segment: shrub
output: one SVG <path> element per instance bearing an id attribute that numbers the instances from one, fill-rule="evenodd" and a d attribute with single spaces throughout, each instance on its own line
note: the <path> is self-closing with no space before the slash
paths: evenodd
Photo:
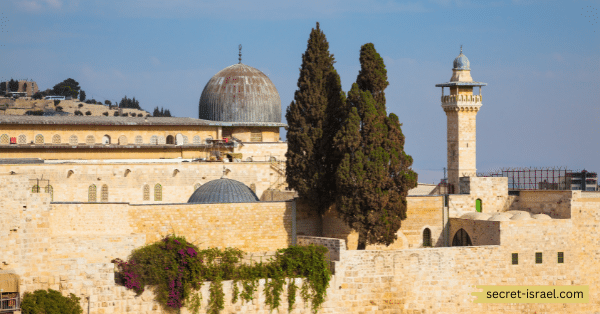
<path id="1" fill-rule="evenodd" d="M 28 110 L 30 111 L 26 111 L 25 115 L 26 115 L 43 116 L 44 112 L 43 110 Z"/>
<path id="2" fill-rule="evenodd" d="M 119 116 L 119 112 L 117 111 L 115 111 L 114 114 L 114 116 Z"/>
<path id="3" fill-rule="evenodd" d="M 37 290 L 32 293 L 28 292 L 25 293 L 21 303 L 21 314 L 82 314 L 83 312 L 79 302 L 80 298 L 71 293 L 67 298 L 58 291 L 50 289 L 48 291 L 44 290 Z"/>
<path id="4" fill-rule="evenodd" d="M 59 106 L 57 106 L 56 109 L 56 111 L 62 112 L 63 111 L 63 107 Z"/>
<path id="5" fill-rule="evenodd" d="M 104 112 L 103 114 L 104 116 L 108 116 L 109 115 L 108 112 Z"/>
<path id="6" fill-rule="evenodd" d="M 60 100 L 54 100 L 54 105 L 57 106 L 58 106 L 58 105 L 60 102 Z"/>
<path id="7" fill-rule="evenodd" d="M 84 105 L 80 103 L 79 105 L 78 103 L 78 108 L 80 108 L 84 106 Z"/>
<path id="8" fill-rule="evenodd" d="M 92 115 L 92 112 L 88 110 L 85 114 L 88 115 Z"/>
<path id="9" fill-rule="evenodd" d="M 200 251 L 196 246 L 186 241 L 184 237 L 169 235 L 160 241 L 134 250 L 127 261 L 117 259 L 113 260 L 119 270 L 116 274 L 116 279 L 127 288 L 132 289 L 139 295 L 144 291 L 146 285 L 152 285 L 158 302 L 168 311 L 186 306 L 192 313 L 198 313 L 201 298 L 194 291 L 198 291 L 205 281 L 210 281 L 209 295 L 207 313 L 218 314 L 224 307 L 223 280 L 233 280 L 233 294 L 231 302 L 235 303 L 239 298 L 247 302 L 253 300 L 261 278 L 270 278 L 265 285 L 265 302 L 272 310 L 279 307 L 284 285 L 288 282 L 287 278 L 305 278 L 299 294 L 307 303 L 310 299 L 313 312 L 317 312 L 324 300 L 331 275 L 325 258 L 326 248 L 322 246 L 295 246 L 278 250 L 274 258 L 265 263 L 249 265 L 240 262 L 245 253 L 240 250 L 233 248 L 220 249 L 212 248 Z M 292 279 L 288 284 L 288 308 L 292 310 L 298 288 Z"/>
<path id="10" fill-rule="evenodd" d="M 140 113 L 136 116 L 139 117 L 143 117 L 143 114 Z"/>
<path id="11" fill-rule="evenodd" d="M 81 111 L 77 110 L 74 112 L 75 115 L 82 116 L 83 114 Z"/>
<path id="12" fill-rule="evenodd" d="M 32 97 L 33 99 L 38 100 L 42 99 L 43 97 L 43 96 L 42 92 L 39 92 L 39 91 L 35 93 Z"/>

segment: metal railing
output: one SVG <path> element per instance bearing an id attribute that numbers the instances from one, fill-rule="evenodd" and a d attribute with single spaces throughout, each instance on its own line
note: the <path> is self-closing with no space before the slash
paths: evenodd
<path id="1" fill-rule="evenodd" d="M 16 311 L 20 310 L 20 300 L 19 293 L 14 292 L 16 293 L 1 293 L 0 296 L 0 312 L 9 312 Z"/>

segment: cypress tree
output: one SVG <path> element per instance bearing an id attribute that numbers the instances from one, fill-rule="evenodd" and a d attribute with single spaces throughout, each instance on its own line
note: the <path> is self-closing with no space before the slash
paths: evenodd
<path id="1" fill-rule="evenodd" d="M 345 101 L 345 96 L 341 89 L 341 85 L 339 77 L 333 66 L 334 62 L 334 55 L 329 53 L 329 46 L 324 33 L 320 30 L 318 22 L 310 34 L 306 51 L 302 56 L 302 65 L 294 98 L 287 110 L 286 115 L 288 126 L 287 134 L 288 148 L 286 155 L 286 174 L 288 185 L 299 193 L 299 196 L 313 204 L 319 214 L 323 214 L 335 201 L 335 176 L 341 155 L 333 147 L 333 138 L 342 126 Z"/>
<path id="2" fill-rule="evenodd" d="M 348 117 L 344 125 L 336 137 L 336 146 L 344 156 L 336 173 L 337 185 L 337 204 L 339 217 L 359 233 L 358 249 L 364 249 L 369 242 L 389 245 L 395 241 L 402 220 L 406 218 L 406 197 L 409 190 L 417 185 L 417 174 L 410 168 L 413 159 L 403 151 L 404 139 L 398 117 L 394 114 L 386 115 L 384 88 L 388 85 L 385 66 L 371 43 L 361 46 L 361 70 L 348 95 L 347 105 Z"/>

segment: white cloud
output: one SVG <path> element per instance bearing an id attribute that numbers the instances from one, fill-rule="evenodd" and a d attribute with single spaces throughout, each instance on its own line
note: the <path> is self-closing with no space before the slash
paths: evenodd
<path id="1" fill-rule="evenodd" d="M 154 66 L 159 66 L 161 64 L 160 60 L 156 57 L 152 56 L 154 57 L 150 57 L 150 64 Z"/>

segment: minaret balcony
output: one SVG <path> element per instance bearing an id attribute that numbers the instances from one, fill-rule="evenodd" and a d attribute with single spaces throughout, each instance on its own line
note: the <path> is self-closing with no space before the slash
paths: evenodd
<path id="1" fill-rule="evenodd" d="M 455 104 L 460 105 L 459 103 L 463 102 L 466 103 L 479 103 L 480 106 L 482 101 L 482 96 L 480 95 L 445 95 L 441 97 L 441 101 L 443 105 L 448 105 Z"/>

